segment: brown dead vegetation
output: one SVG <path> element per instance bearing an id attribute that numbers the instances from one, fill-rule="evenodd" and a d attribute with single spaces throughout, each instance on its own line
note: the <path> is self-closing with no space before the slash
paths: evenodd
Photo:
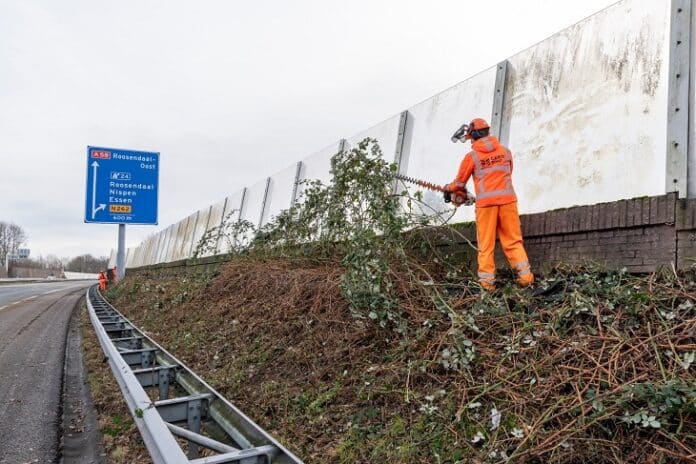
<path id="1" fill-rule="evenodd" d="M 373 320 L 353 318 L 338 286 L 342 268 L 336 263 L 240 259 L 225 266 L 219 275 L 163 279 L 128 278 L 109 294 L 113 304 L 302 458 L 311 463 L 552 462 L 559 463 L 696 462 L 696 377 L 688 359 L 696 350 L 696 285 L 692 275 L 661 274 L 643 277 L 583 268 L 557 267 L 541 284 L 547 291 L 537 295 L 508 286 L 493 295 L 480 294 L 465 282 L 422 282 L 411 276 L 396 276 L 401 308 L 410 325 L 407 336 L 379 327 Z"/>

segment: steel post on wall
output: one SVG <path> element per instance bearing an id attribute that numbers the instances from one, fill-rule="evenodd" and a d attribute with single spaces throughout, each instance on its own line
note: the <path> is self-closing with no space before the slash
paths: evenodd
<path id="1" fill-rule="evenodd" d="M 689 128 L 691 72 L 692 47 L 691 42 L 692 0 L 672 0 L 670 26 L 668 94 L 667 132 L 665 193 L 678 192 L 679 197 L 686 197 L 688 193 L 689 152 L 693 152 L 693 148 L 689 142 Z"/>
<path id="2" fill-rule="evenodd" d="M 406 174 L 408 162 L 407 152 L 405 149 L 405 145 L 408 117 L 408 111 L 403 111 L 400 116 L 397 137 L 393 162 L 396 166 L 396 172 L 399 174 Z M 399 182 L 395 180 L 392 187 L 393 194 L 399 193 Z"/>
<path id="3" fill-rule="evenodd" d="M 243 217 L 244 208 L 245 208 L 248 195 L 247 196 L 248 188 L 244 187 L 242 191 L 242 194 L 238 211 L 237 220 L 237 221 L 241 221 Z"/>
<path id="4" fill-rule="evenodd" d="M 689 136 L 687 168 L 687 194 L 688 198 L 696 198 L 696 45 L 690 37 L 696 33 L 696 0 L 692 0 L 690 12 L 690 30 L 692 34 L 689 37 L 689 107 Z"/>
<path id="5" fill-rule="evenodd" d="M 258 223 L 258 230 L 263 226 L 263 224 L 267 210 L 267 207 L 269 202 L 269 198 L 272 181 L 271 177 L 267 177 L 264 192 L 261 208 L 261 211 Z"/>
<path id="6" fill-rule="evenodd" d="M 491 134 L 499 138 L 501 142 L 505 145 L 507 144 L 507 134 L 503 137 L 503 112 L 505 97 L 505 91 L 508 65 L 508 61 L 506 60 L 499 63 L 496 68 L 496 75 L 494 91 L 493 105 L 491 117 Z"/>
<path id="7" fill-rule="evenodd" d="M 299 161 L 296 165 L 296 169 L 295 176 L 292 193 L 290 201 L 290 208 L 294 207 L 294 206 L 298 199 L 299 185 L 301 181 L 302 172 L 303 168 L 303 162 Z"/>
<path id="8" fill-rule="evenodd" d="M 117 280 L 120 281 L 124 278 L 125 274 L 125 266 L 126 262 L 125 255 L 125 248 L 126 226 L 125 224 L 118 224 L 118 243 L 116 264 L 117 270 Z"/>

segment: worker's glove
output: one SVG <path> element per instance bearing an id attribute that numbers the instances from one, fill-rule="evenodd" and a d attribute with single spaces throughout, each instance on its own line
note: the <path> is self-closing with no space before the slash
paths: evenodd
<path id="1" fill-rule="evenodd" d="M 457 207 L 461 206 L 462 204 L 466 203 L 467 199 L 467 193 L 466 191 L 459 190 L 451 193 L 451 200 L 453 204 Z"/>
<path id="2" fill-rule="evenodd" d="M 450 203 L 452 200 L 451 192 L 447 191 L 443 192 L 443 198 L 445 203 Z"/>

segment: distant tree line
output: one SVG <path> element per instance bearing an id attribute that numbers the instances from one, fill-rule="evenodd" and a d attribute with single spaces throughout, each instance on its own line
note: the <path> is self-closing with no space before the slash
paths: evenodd
<path id="1" fill-rule="evenodd" d="M 95 257 L 90 254 L 84 254 L 71 259 L 66 263 L 64 270 L 71 272 L 96 273 L 103 270 L 106 270 L 108 263 L 108 257 Z"/>
<path id="2" fill-rule="evenodd" d="M 86 254 L 75 257 L 71 259 L 67 258 L 60 259 L 54 255 L 50 254 L 44 257 L 42 256 L 17 260 L 14 264 L 19 267 L 35 269 L 63 270 L 71 272 L 96 273 L 107 268 L 108 262 L 108 257 L 95 257 L 90 254 Z M 22 227 L 16 224 L 4 221 L 0 221 L 0 266 L 4 266 L 7 254 L 16 255 L 18 251 L 27 240 L 28 236 Z"/>

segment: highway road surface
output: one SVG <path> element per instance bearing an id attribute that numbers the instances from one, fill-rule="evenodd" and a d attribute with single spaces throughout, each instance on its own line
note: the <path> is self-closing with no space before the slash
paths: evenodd
<path id="1" fill-rule="evenodd" d="M 74 385 L 66 385 L 66 390 L 79 391 L 84 389 L 79 342 L 78 320 L 76 307 L 86 288 L 95 282 L 59 282 L 0 285 L 0 419 L 0 464 L 72 462 L 77 463 L 100 462 L 96 454 L 98 432 L 95 426 L 88 427 L 90 435 L 78 446 L 90 448 L 86 452 L 93 455 L 86 457 L 84 451 L 72 449 L 76 446 L 74 437 L 67 440 L 66 449 L 70 453 L 64 453 L 63 416 L 63 373 Z M 84 408 L 83 401 L 70 397 L 66 411 L 70 411 L 75 404 L 80 403 L 79 408 Z M 74 456 L 66 460 L 64 454 Z"/>

